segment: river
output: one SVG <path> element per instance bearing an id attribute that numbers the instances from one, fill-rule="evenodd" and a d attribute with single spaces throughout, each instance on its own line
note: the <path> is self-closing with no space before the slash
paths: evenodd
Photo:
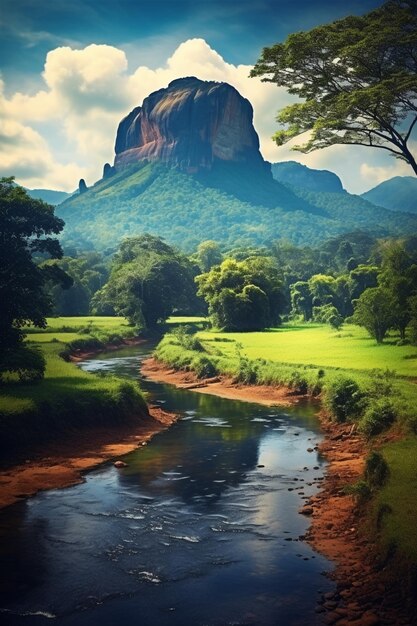
<path id="1" fill-rule="evenodd" d="M 309 626 L 320 622 L 315 610 L 319 595 L 333 588 L 322 572 L 331 570 L 331 564 L 301 539 L 310 521 L 298 513 L 305 500 L 319 489 L 325 464 L 314 449 L 322 437 L 311 406 L 281 409 L 199 394 L 146 380 L 140 380 L 152 403 L 181 415 L 180 421 L 153 438 L 149 444 L 123 457 L 128 467 L 118 471 L 110 462 L 87 474 L 84 484 L 38 494 L 0 512 L 0 621 L 5 624 L 58 624 L 64 626 L 202 626 L 251 625 Z M 105 353 L 78 364 L 85 370 L 137 379 L 140 361 L 150 348 L 138 346 Z"/>

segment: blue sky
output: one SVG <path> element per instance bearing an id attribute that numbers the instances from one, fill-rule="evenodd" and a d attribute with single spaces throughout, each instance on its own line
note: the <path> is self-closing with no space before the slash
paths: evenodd
<path id="1" fill-rule="evenodd" d="M 277 109 L 291 101 L 291 97 L 274 86 L 262 84 L 256 79 L 247 79 L 250 68 L 256 61 L 263 47 L 284 39 L 288 34 L 352 14 L 362 14 L 382 4 L 379 0 L 309 0 L 166 0 L 158 1 L 146 0 L 2 0 L 0 19 L 1 98 L 0 143 L 0 174 L 5 175 L 15 174 L 21 184 L 69 190 L 74 188 L 82 175 L 90 184 L 100 177 L 103 162 L 112 161 L 115 132 L 120 119 L 152 91 L 166 85 L 173 78 L 192 73 L 204 79 L 225 80 L 232 83 L 252 102 L 255 112 L 255 123 L 265 158 L 274 161 L 295 159 L 314 167 L 333 169 L 339 174 L 348 190 L 360 192 L 395 174 L 411 174 L 402 164 L 370 150 L 358 148 L 337 148 L 305 156 L 274 145 L 270 138 L 276 127 L 274 119 Z"/>

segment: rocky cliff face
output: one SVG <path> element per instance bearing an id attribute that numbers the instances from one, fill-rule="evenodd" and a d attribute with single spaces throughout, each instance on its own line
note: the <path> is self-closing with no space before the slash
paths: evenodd
<path id="1" fill-rule="evenodd" d="M 239 94 L 237 90 L 228 84 L 202 81 L 193 77 L 174 80 L 165 88 L 153 93 L 144 100 L 142 107 L 137 107 L 120 123 L 117 134 L 115 149 L 115 164 L 116 171 L 136 162 L 145 160 L 157 160 L 177 166 L 190 173 L 211 169 L 216 162 L 238 162 L 247 164 L 255 171 L 269 174 L 270 166 L 263 159 L 259 151 L 259 139 L 252 122 L 253 112 L 251 104 Z"/>

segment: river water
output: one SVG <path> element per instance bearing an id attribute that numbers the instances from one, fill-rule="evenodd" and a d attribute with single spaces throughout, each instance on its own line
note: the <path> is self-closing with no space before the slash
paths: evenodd
<path id="1" fill-rule="evenodd" d="M 69 488 L 44 492 L 0 512 L 0 622 L 6 624 L 58 624 L 68 626 L 205 626 L 252 625 L 309 626 L 320 622 L 315 610 L 319 594 L 331 590 L 331 584 L 323 575 L 332 565 L 300 539 L 310 522 L 297 512 L 308 497 L 317 492 L 323 473 L 323 462 L 315 451 L 309 452 L 322 438 L 311 407 L 274 408 L 204 395 L 142 380 L 151 402 L 181 415 L 181 419 L 169 429 L 155 436 L 148 445 L 123 457 L 128 466 L 118 471 L 110 462 L 87 474 L 85 483 Z M 114 351 L 79 363 L 84 370 L 137 378 L 140 361 L 150 349 L 142 346 Z"/>

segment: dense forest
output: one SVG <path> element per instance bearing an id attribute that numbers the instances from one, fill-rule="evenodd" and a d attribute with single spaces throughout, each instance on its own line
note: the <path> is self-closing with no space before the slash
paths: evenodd
<path id="1" fill-rule="evenodd" d="M 172 314 L 202 315 L 208 312 L 215 327 L 232 330 L 254 330 L 277 325 L 284 319 L 324 322 L 338 328 L 347 320 L 365 326 L 379 343 L 390 328 L 399 329 L 402 341 L 406 340 L 406 327 L 411 329 L 411 341 L 417 341 L 417 235 L 400 238 L 376 238 L 363 231 L 356 231 L 328 239 L 317 247 L 297 246 L 285 240 L 275 240 L 268 246 L 235 247 L 228 249 L 211 240 L 203 241 L 190 256 L 169 245 L 159 237 L 145 235 L 125 239 L 114 255 L 103 256 L 99 253 L 79 253 L 74 257 L 66 256 L 56 263 L 74 282 L 68 290 L 56 285 L 49 287 L 56 315 L 124 315 L 137 327 L 144 329 L 153 328 Z"/>
<path id="2" fill-rule="evenodd" d="M 203 240 L 212 239 L 229 248 L 236 246 L 267 245 L 277 239 L 286 239 L 297 245 L 316 245 L 334 236 L 360 228 L 381 237 L 403 235 L 417 230 L 417 217 L 406 213 L 396 213 L 374 205 L 359 197 L 347 193 L 315 192 L 299 188 L 289 188 L 270 178 L 259 178 L 243 168 L 230 165 L 202 175 L 191 175 L 161 164 L 141 162 L 100 181 L 84 192 L 69 199 L 57 207 L 57 213 L 66 223 L 62 236 L 64 245 L 87 249 L 112 250 L 122 238 L 147 232 L 164 238 L 170 243 L 189 253 Z"/>

